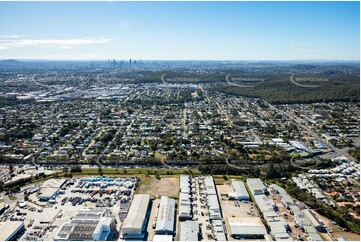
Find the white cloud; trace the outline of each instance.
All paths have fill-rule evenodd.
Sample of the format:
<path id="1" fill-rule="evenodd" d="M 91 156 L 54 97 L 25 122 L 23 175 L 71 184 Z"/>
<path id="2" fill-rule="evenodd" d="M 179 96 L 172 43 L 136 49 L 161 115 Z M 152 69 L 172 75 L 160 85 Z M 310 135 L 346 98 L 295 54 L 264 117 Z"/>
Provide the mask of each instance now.
<path id="1" fill-rule="evenodd" d="M 117 38 L 106 38 L 102 37 L 92 38 L 86 38 L 64 39 L 21 39 L 15 38 L 10 40 L 6 39 L 2 36 L 0 36 L 0 50 L 5 50 L 14 48 L 27 47 L 56 47 L 64 49 L 70 49 L 76 46 L 86 45 L 101 44 L 106 44 Z"/>

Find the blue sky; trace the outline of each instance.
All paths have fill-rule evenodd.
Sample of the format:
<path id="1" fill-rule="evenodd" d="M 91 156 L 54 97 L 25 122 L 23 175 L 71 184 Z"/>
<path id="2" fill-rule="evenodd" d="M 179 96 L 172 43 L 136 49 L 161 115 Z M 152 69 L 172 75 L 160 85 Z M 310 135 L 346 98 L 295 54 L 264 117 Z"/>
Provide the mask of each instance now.
<path id="1" fill-rule="evenodd" d="M 288 60 L 303 59 L 352 60 L 360 60 L 360 2 L 0 2 L 0 59 L 42 59 L 91 60 L 114 59 L 173 60 Z"/>

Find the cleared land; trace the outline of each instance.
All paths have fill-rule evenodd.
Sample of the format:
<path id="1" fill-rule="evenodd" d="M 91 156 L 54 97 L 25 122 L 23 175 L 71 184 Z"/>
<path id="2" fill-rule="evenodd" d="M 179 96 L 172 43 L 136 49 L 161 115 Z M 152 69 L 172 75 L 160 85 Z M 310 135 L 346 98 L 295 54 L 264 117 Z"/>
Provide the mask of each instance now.
<path id="1" fill-rule="evenodd" d="M 163 178 L 159 179 L 147 177 L 143 177 L 145 178 L 141 178 L 140 185 L 136 192 L 139 194 L 150 194 L 151 196 L 155 196 L 159 197 L 161 196 L 178 197 L 179 189 L 179 178 Z"/>

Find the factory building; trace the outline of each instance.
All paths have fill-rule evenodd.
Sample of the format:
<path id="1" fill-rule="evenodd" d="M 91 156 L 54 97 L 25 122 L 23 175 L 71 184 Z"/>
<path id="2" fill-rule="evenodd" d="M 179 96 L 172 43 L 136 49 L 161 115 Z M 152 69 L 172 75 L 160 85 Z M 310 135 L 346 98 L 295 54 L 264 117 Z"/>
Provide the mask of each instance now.
<path id="1" fill-rule="evenodd" d="M 263 239 L 264 237 L 267 233 L 267 231 L 260 218 L 252 218 L 241 217 L 237 218 L 228 218 L 228 223 L 230 230 L 231 236 L 235 239 L 239 240 L 240 239 Z"/>
<path id="2" fill-rule="evenodd" d="M 261 179 L 257 178 L 251 178 L 247 179 L 247 184 L 250 190 L 253 195 L 257 195 L 266 194 L 267 190 Z"/>
<path id="3" fill-rule="evenodd" d="M 123 223 L 122 228 L 122 234 L 125 239 L 129 238 L 134 239 L 143 239 L 145 235 L 146 225 L 147 220 L 149 215 L 148 213 L 150 201 L 150 195 L 146 194 L 138 194 L 134 196 L 134 197 L 130 207 L 126 218 Z"/>
<path id="4" fill-rule="evenodd" d="M 68 222 L 63 225 L 61 229 L 58 233 L 54 238 L 55 241 L 87 241 L 91 240 L 98 241 L 108 241 L 112 240 L 114 235 L 116 231 L 115 219 L 113 214 L 110 209 L 100 208 L 84 208 L 79 210 L 75 216 Z"/>
<path id="5" fill-rule="evenodd" d="M 228 193 L 228 197 L 233 198 L 237 200 L 243 201 L 241 200 L 249 201 L 250 199 L 249 195 L 245 186 L 243 182 L 241 181 L 232 181 L 231 185 L 234 192 L 232 193 Z"/>
<path id="6" fill-rule="evenodd" d="M 41 185 L 40 189 L 40 193 L 38 196 L 39 200 L 42 201 L 48 201 L 58 194 L 59 191 L 66 181 L 66 179 L 51 179 L 46 181 Z"/>
<path id="7" fill-rule="evenodd" d="M 167 197 L 168 196 L 162 196 L 161 199 L 159 207 L 157 221 L 155 231 L 156 234 L 158 234 L 173 235 L 174 231 L 174 227 L 175 221 L 174 216 L 175 218 L 175 200 Z"/>
<path id="8" fill-rule="evenodd" d="M 198 222 L 189 220 L 188 221 L 180 222 L 180 241 L 198 241 L 199 239 L 199 232 L 200 234 L 199 226 Z"/>
<path id="9" fill-rule="evenodd" d="M 18 235 L 25 231 L 24 221 L 8 221 L 6 222 L 0 222 L 0 241 L 11 241 L 16 240 L 16 237 L 20 236 Z"/>

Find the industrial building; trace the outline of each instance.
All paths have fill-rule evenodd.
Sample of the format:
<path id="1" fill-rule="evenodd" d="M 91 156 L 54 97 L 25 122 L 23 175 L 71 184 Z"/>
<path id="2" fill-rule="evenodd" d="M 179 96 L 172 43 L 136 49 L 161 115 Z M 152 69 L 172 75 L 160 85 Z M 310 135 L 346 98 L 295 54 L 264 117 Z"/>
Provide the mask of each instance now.
<path id="1" fill-rule="evenodd" d="M 219 201 L 217 194 L 216 187 L 212 176 L 205 176 L 204 179 L 204 183 L 206 198 L 208 209 L 209 214 L 209 218 L 211 222 L 212 227 L 214 236 L 217 240 L 226 240 L 226 234 L 225 234 L 223 222 L 221 209 Z"/>
<path id="2" fill-rule="evenodd" d="M 188 221 L 180 222 L 180 236 L 179 240 L 182 241 L 198 241 L 199 239 L 199 235 L 200 231 L 199 230 L 199 226 L 198 222 L 189 220 Z"/>
<path id="3" fill-rule="evenodd" d="M 11 241 L 15 240 L 18 235 L 22 233 L 25 229 L 24 222 L 22 221 L 8 221 L 4 222 L 0 222 L 0 241 Z"/>
<path id="4" fill-rule="evenodd" d="M 183 193 L 190 194 L 190 187 L 189 176 L 187 175 L 181 175 L 180 178 L 180 193 Z"/>
<path id="5" fill-rule="evenodd" d="M 145 235 L 146 226 L 149 215 L 148 211 L 150 202 L 150 195 L 146 194 L 138 194 L 134 196 L 134 197 L 126 218 L 123 223 L 121 231 L 124 238 L 127 239 L 143 239 Z"/>
<path id="6" fill-rule="evenodd" d="M 264 237 L 267 233 L 267 231 L 260 218 L 252 218 L 241 217 L 237 218 L 229 218 L 227 219 L 230 230 L 230 235 L 235 239 L 263 239 Z"/>
<path id="7" fill-rule="evenodd" d="M 276 193 L 278 193 L 280 196 L 283 204 L 288 210 L 290 206 L 294 205 L 294 203 L 292 199 L 283 188 L 275 184 L 272 184 L 272 186 Z"/>
<path id="8" fill-rule="evenodd" d="M 275 211 L 277 208 L 275 202 L 271 199 L 264 195 L 255 195 L 254 198 L 257 205 L 262 213 L 265 212 L 271 211 Z"/>
<path id="9" fill-rule="evenodd" d="M 226 236 L 225 228 L 222 220 L 213 220 L 212 223 L 212 229 L 214 236 L 214 238 L 218 241 L 227 241 Z"/>
<path id="10" fill-rule="evenodd" d="M 162 196 L 161 199 L 159 207 L 157 221 L 155 231 L 156 234 L 158 234 L 173 235 L 174 231 L 175 219 L 174 220 L 175 214 L 175 200 L 167 197 L 168 196 Z"/>
<path id="11" fill-rule="evenodd" d="M 113 214 L 110 209 L 100 208 L 84 208 L 79 210 L 72 220 L 64 224 L 58 234 L 54 238 L 55 241 L 87 241 L 91 240 L 100 241 L 107 241 L 112 240 L 115 232 L 116 232 L 115 219 Z"/>
<path id="12" fill-rule="evenodd" d="M 250 190 L 253 195 L 257 195 L 266 194 L 267 190 L 261 179 L 257 178 L 250 178 L 246 181 Z"/>
<path id="13" fill-rule="evenodd" d="M 302 210 L 302 211 L 307 218 L 308 218 L 311 223 L 312 226 L 317 230 L 321 232 L 325 232 L 326 231 L 326 227 L 325 226 L 309 209 L 306 209 Z"/>
<path id="14" fill-rule="evenodd" d="M 243 201 L 241 200 L 249 201 L 250 199 L 249 195 L 245 186 L 243 182 L 241 181 L 232 181 L 231 185 L 234 192 L 230 193 L 228 193 L 228 197 L 238 200 Z"/>
<path id="15" fill-rule="evenodd" d="M 153 241 L 162 242 L 164 241 L 165 242 L 173 241 L 173 235 L 167 235 L 159 234 L 155 234 L 153 238 Z"/>
<path id="16" fill-rule="evenodd" d="M 179 210 L 178 214 L 179 218 L 180 221 L 189 220 L 193 219 L 192 211 L 191 200 L 191 196 L 190 177 L 187 175 L 181 175 L 180 178 L 180 184 L 179 203 Z"/>
<path id="17" fill-rule="evenodd" d="M 40 193 L 38 196 L 39 200 L 42 201 L 47 201 L 56 196 L 61 187 L 63 186 L 66 181 L 66 179 L 51 179 L 46 181 L 41 185 L 40 189 Z"/>

